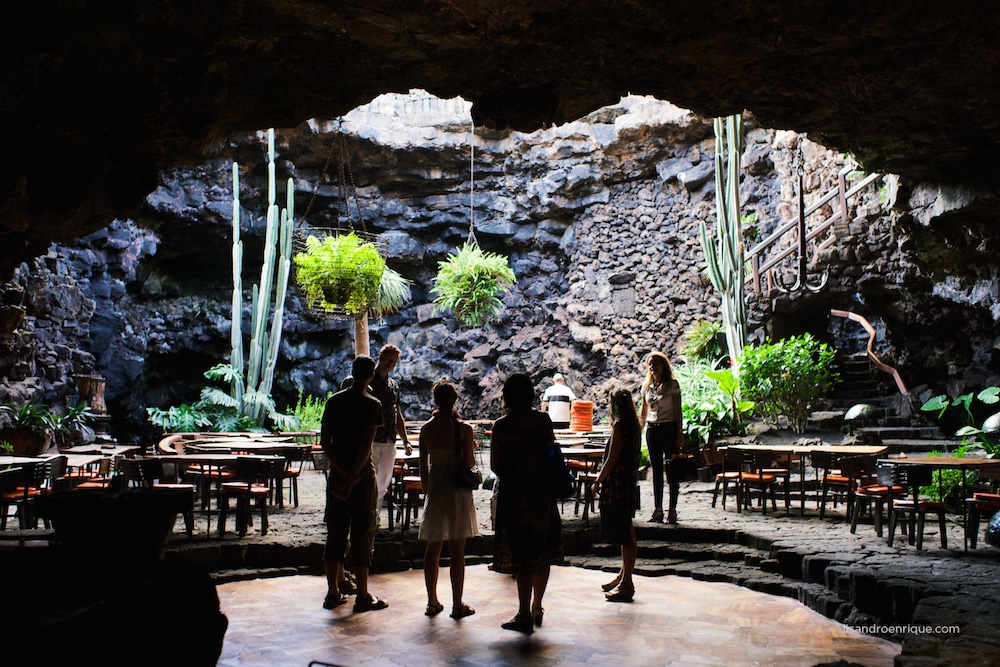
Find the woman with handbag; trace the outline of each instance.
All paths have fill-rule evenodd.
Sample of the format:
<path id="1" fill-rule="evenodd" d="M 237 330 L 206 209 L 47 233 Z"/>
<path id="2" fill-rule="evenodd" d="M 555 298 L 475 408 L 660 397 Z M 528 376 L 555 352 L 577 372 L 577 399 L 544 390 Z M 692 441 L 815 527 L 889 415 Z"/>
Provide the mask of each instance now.
<path id="1" fill-rule="evenodd" d="M 640 445 L 641 429 L 631 393 L 623 388 L 612 392 L 609 412 L 612 430 L 606 446 L 603 465 L 595 483 L 595 491 L 600 496 L 600 539 L 605 542 L 621 545 L 622 565 L 618 575 L 610 582 L 602 586 L 609 602 L 631 602 L 634 596 L 633 571 L 637 555 L 637 541 L 633 520 L 638 504 L 637 470 L 640 460 Z"/>
<path id="2" fill-rule="evenodd" d="M 519 608 L 515 616 L 501 625 L 505 629 L 529 633 L 542 624 L 544 593 L 548 582 L 551 564 L 562 560 L 561 527 L 549 463 L 550 447 L 556 442 L 549 414 L 533 409 L 535 394 L 531 379 L 525 373 L 515 373 L 506 379 L 502 394 L 507 414 L 493 425 L 491 447 L 491 468 L 497 475 L 500 487 L 497 497 L 493 568 L 495 572 L 514 575 L 517 583 Z"/>
<path id="3" fill-rule="evenodd" d="M 434 411 L 431 418 L 420 430 L 419 453 L 420 476 L 426 497 L 423 518 L 419 531 L 419 539 L 427 541 L 424 562 L 425 581 L 428 599 L 425 615 L 433 616 L 445 610 L 437 595 L 437 584 L 443 543 L 447 541 L 451 560 L 450 571 L 453 599 L 451 618 L 461 618 L 475 614 L 474 609 L 463 602 L 466 539 L 477 534 L 477 521 L 471 486 L 462 481 L 464 471 L 467 475 L 475 465 L 473 428 L 459 420 L 455 407 L 458 395 L 454 386 L 443 379 L 433 386 Z"/>
<path id="4" fill-rule="evenodd" d="M 646 439 L 653 478 L 653 492 L 654 510 L 649 522 L 664 522 L 663 506 L 664 472 L 667 480 L 669 506 L 665 521 L 669 524 L 676 524 L 680 474 L 678 456 L 684 446 L 681 391 L 668 358 L 661 352 L 651 352 L 647 360 L 647 374 L 641 390 L 641 406 L 640 423 L 645 426 Z"/>

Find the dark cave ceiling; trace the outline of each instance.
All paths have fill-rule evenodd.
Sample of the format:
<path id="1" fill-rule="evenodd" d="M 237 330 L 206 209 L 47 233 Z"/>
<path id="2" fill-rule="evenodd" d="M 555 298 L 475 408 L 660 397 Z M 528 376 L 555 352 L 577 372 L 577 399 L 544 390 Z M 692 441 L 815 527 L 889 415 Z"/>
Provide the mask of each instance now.
<path id="1" fill-rule="evenodd" d="M 382 93 L 421 88 L 441 97 L 461 96 L 473 102 L 477 125 L 527 130 L 576 119 L 629 93 L 657 96 L 708 117 L 748 110 L 766 127 L 797 130 L 834 149 L 853 152 L 868 170 L 896 172 L 911 182 L 990 183 L 1000 148 L 1000 117 L 994 103 L 1000 89 L 999 4 L 946 1 L 884 2 L 723 2 L 719 0 L 579 0 L 325 1 L 267 0 L 159 1 L 33 0 L 9 8 L 0 89 L 5 138 L 0 179 L 0 268 L 6 276 L 21 260 L 44 251 L 49 241 L 72 239 L 134 212 L 153 186 L 158 168 L 200 161 L 233 131 L 297 125 L 310 117 L 334 118 Z"/>

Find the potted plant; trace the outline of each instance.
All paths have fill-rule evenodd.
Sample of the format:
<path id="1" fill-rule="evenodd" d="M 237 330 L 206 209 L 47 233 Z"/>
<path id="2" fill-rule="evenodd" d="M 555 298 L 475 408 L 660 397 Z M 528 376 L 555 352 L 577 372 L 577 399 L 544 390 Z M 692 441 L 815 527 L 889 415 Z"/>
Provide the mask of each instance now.
<path id="1" fill-rule="evenodd" d="M 515 283 L 516 277 L 504 256 L 484 251 L 476 244 L 467 242 L 446 260 L 439 263 L 439 271 L 434 280 L 434 302 L 439 312 L 450 311 L 459 323 L 468 326 L 480 326 L 498 317 L 503 311 L 503 304 L 499 297 Z"/>
<path id="2" fill-rule="evenodd" d="M 328 312 L 343 308 L 346 313 L 353 316 L 364 313 L 377 298 L 386 264 L 373 243 L 363 241 L 359 236 L 352 232 L 345 235 L 329 236 L 322 240 L 310 235 L 306 240 L 306 250 L 294 255 L 293 260 L 296 267 L 296 282 L 305 293 L 309 306 Z"/>
<path id="3" fill-rule="evenodd" d="M 58 427 L 58 419 L 45 404 L 30 402 L 21 406 L 11 403 L 0 404 L 0 413 L 7 417 L 10 425 L 0 432 L 0 439 L 10 443 L 13 455 L 34 456 L 46 452 L 54 441 L 54 434 Z"/>
<path id="4" fill-rule="evenodd" d="M 94 411 L 85 404 L 79 404 L 68 409 L 65 416 L 54 415 L 54 431 L 57 444 L 71 446 L 95 442 L 96 436 L 95 431 L 90 425 L 94 417 Z"/>

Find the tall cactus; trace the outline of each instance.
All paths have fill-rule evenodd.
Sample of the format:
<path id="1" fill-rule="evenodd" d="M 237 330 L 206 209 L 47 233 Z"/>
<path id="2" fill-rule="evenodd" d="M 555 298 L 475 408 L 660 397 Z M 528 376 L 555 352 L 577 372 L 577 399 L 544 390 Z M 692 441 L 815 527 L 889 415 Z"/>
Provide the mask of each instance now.
<path id="1" fill-rule="evenodd" d="M 723 320 L 730 357 L 735 368 L 739 362 L 746 338 L 747 322 L 744 288 L 746 273 L 746 262 L 742 238 L 739 201 L 740 167 L 743 144 L 742 116 L 738 114 L 722 118 L 716 118 L 714 122 L 715 138 L 715 166 L 717 221 L 715 239 L 710 239 L 706 223 L 702 221 L 700 225 L 700 237 L 707 264 L 706 272 L 713 286 L 721 293 Z"/>
<path id="2" fill-rule="evenodd" d="M 287 180 L 286 197 L 286 208 L 279 211 L 276 202 L 276 172 L 273 129 L 268 129 L 268 206 L 266 216 L 266 234 L 260 280 L 252 289 L 249 355 L 244 369 L 242 322 L 243 295 L 241 278 L 243 253 L 239 221 L 240 210 L 238 164 L 233 164 L 233 257 L 232 348 L 231 365 L 236 372 L 232 380 L 232 393 L 241 412 L 261 422 L 267 409 L 263 399 L 270 396 L 282 331 L 284 302 L 286 295 L 291 263 L 294 210 L 294 187 L 292 178 Z M 272 295 L 274 312 L 271 317 Z"/>

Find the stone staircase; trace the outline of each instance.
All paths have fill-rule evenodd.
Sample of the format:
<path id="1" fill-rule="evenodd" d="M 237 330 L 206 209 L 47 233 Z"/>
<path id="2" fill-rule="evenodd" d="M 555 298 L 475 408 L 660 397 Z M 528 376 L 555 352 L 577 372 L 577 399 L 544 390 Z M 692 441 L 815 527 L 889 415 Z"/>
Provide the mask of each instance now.
<path id="1" fill-rule="evenodd" d="M 944 453 L 951 452 L 962 444 L 960 439 L 948 436 L 919 412 L 919 408 L 911 403 L 908 397 L 901 395 L 889 377 L 875 369 L 864 353 L 847 355 L 838 352 L 836 365 L 842 381 L 824 401 L 825 410 L 814 414 L 810 421 L 810 426 L 822 429 L 821 425 L 836 425 L 846 432 L 850 429 L 861 443 L 887 445 L 887 454 L 918 456 L 934 451 Z M 875 414 L 861 423 L 844 426 L 843 417 L 856 404 L 867 404 L 875 407 Z"/>

